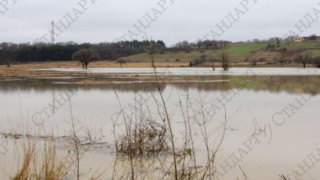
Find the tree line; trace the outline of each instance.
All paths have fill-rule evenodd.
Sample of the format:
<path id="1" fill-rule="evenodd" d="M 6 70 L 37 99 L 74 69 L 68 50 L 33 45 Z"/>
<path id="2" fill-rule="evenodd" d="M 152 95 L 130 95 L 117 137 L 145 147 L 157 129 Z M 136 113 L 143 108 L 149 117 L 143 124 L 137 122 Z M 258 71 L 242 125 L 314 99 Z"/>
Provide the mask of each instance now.
<path id="1" fill-rule="evenodd" d="M 228 47 L 226 46 L 232 43 L 230 41 L 216 40 L 199 40 L 195 42 L 182 41 L 175 44 L 169 49 L 173 50 L 177 49 L 182 50 L 189 50 L 196 49 L 201 50 L 199 49 L 210 50 L 208 49 L 215 50 L 222 49 L 226 47 Z"/>
<path id="2" fill-rule="evenodd" d="M 17 44 L 13 43 L 0 43 L 0 64 L 9 64 L 13 62 L 23 62 L 21 63 L 30 62 L 57 61 L 67 61 L 72 59 L 72 55 L 76 52 L 81 49 L 91 49 L 99 55 L 101 60 L 115 60 L 121 57 L 123 57 L 143 53 L 146 47 L 151 43 L 158 47 L 161 49 L 165 49 L 166 47 L 165 43 L 161 40 L 155 41 L 133 41 L 128 41 L 109 43 L 97 43 L 99 44 L 84 43 L 80 44 L 72 42 L 60 43 L 55 44 L 43 43 L 38 43 L 34 44 L 26 43 Z"/>

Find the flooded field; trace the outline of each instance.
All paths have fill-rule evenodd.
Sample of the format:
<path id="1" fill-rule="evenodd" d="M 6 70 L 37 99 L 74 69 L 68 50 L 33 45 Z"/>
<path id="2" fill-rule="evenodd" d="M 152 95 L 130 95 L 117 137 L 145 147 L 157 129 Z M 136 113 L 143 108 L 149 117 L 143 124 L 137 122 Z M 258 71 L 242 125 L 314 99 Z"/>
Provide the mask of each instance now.
<path id="1" fill-rule="evenodd" d="M 208 75 L 212 76 L 213 75 L 219 76 L 224 75 L 235 76 L 233 75 L 240 76 L 256 76 L 271 75 L 275 76 L 280 75 L 284 75 L 288 76 L 293 75 L 320 75 L 320 68 L 309 68 L 305 69 L 301 68 L 232 68 L 226 72 L 221 68 L 162 68 L 157 68 L 158 75 L 186 76 L 192 76 L 196 75 L 197 76 L 201 75 L 203 76 Z M 50 69 L 40 69 L 43 71 L 50 71 L 71 72 L 94 73 L 102 73 L 123 74 L 149 75 L 155 74 L 153 68 L 92 68 L 88 70 L 84 70 L 80 68 L 52 68 Z"/>
<path id="2" fill-rule="evenodd" d="M 215 1 L 211 0 L 195 1 L 158 0 L 102 1 L 90 0 L 46 1 L 34 0 L 30 1 L 0 0 L 1 31 L 0 54 L 0 180 L 320 180 L 320 42 L 319 27 L 316 23 L 320 17 L 320 2 L 291 0 L 275 1 L 242 0 L 236 1 Z"/>
<path id="3" fill-rule="evenodd" d="M 319 179 L 320 155 L 320 110 L 320 95 L 319 76 L 299 76 L 305 73 L 320 74 L 319 70 L 314 69 L 302 70 L 304 69 L 286 71 L 280 70 L 274 73 L 287 76 L 261 76 L 266 74 L 263 69 L 258 70 L 254 69 L 254 73 L 260 74 L 260 77 L 218 77 L 211 81 L 201 81 L 161 83 L 160 90 L 163 95 L 171 122 L 179 164 L 191 168 L 185 172 L 206 166 L 208 155 L 208 148 L 211 154 L 217 149 L 213 169 L 216 179 L 280 179 L 280 175 L 293 179 Z M 144 123 L 152 122 L 156 124 L 161 124 L 165 118 L 164 109 L 160 104 L 161 100 L 155 82 L 133 82 L 104 85 L 65 85 L 39 84 L 20 82 L 3 82 L 0 86 L 0 130 L 1 134 L 0 173 L 1 179 L 8 179 L 12 178 L 23 161 L 23 147 L 28 141 L 40 146 L 52 137 L 60 159 L 67 157 L 75 146 L 69 140 L 75 133 L 82 145 L 88 147 L 83 153 L 81 157 L 80 169 L 83 174 L 82 179 L 99 176 L 97 179 L 125 179 L 130 176 L 131 170 L 127 159 L 116 156 L 116 141 L 120 142 L 130 128 L 143 127 Z M 155 159 L 145 155 L 134 160 L 137 179 L 169 179 L 172 170 L 170 153 L 162 152 Z M 173 74 L 180 75 L 190 75 L 197 72 L 186 69 Z M 131 71 L 119 69 L 116 72 L 129 73 L 144 73 L 147 71 Z M 233 69 L 227 74 L 232 75 L 246 72 Z M 196 168 L 189 157 L 196 157 L 197 164 Z M 170 148 L 170 135 L 165 135 Z M 74 177 L 73 173 L 68 173 L 66 179 Z M 98 73 L 103 71 L 91 70 Z M 203 70 L 204 76 L 207 70 Z"/>

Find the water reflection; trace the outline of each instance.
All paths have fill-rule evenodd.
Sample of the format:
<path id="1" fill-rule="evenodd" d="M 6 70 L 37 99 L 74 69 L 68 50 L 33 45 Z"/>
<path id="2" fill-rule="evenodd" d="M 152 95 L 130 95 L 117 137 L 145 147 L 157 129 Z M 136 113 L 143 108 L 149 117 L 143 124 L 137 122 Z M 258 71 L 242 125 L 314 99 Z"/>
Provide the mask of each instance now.
<path id="1" fill-rule="evenodd" d="M 175 135 L 179 143 L 183 137 L 184 128 L 182 115 L 177 106 L 181 96 L 184 106 L 188 96 L 192 110 L 195 115 L 193 121 L 194 125 L 192 129 L 195 133 L 195 151 L 198 155 L 199 162 L 205 162 L 205 148 L 202 142 L 201 133 L 196 115 L 203 115 L 201 109 L 215 108 L 213 113 L 206 111 L 205 117 L 208 121 L 208 133 L 211 140 L 210 147 L 216 147 L 216 138 L 221 130 L 220 125 L 224 120 L 225 114 L 224 109 L 217 109 L 214 105 L 223 98 L 232 96 L 222 93 L 231 89 L 241 89 L 231 100 L 225 103 L 227 113 L 227 133 L 217 163 L 218 168 L 223 168 L 231 155 L 242 156 L 242 149 L 247 151 L 240 164 L 252 179 L 275 179 L 281 174 L 290 172 L 312 152 L 319 140 L 319 96 L 312 97 L 312 101 L 305 103 L 302 108 L 295 103 L 298 97 L 301 101 L 300 93 L 319 94 L 319 77 L 270 77 L 232 77 L 206 78 L 200 77 L 197 83 L 195 79 L 177 82 L 162 83 L 162 89 L 172 116 Z M 127 113 L 136 112 L 131 107 L 142 107 L 150 109 L 151 114 L 155 114 L 159 111 L 152 97 L 156 89 L 152 82 L 125 82 L 107 85 L 77 85 L 55 84 L 39 81 L 24 82 L 0 82 L 0 132 L 31 133 L 38 135 L 47 134 L 59 137 L 66 135 L 70 132 L 70 109 L 71 104 L 78 127 L 87 127 L 92 134 L 93 139 L 100 139 L 113 145 L 112 131 L 114 115 L 120 112 L 117 99 L 112 91 L 117 91 Z M 106 156 L 107 152 L 100 153 L 91 153 L 83 164 L 88 165 L 88 169 L 104 162 L 111 163 L 110 156 Z M 51 117 L 45 118 L 41 126 L 34 123 L 33 115 L 40 113 L 45 109 L 49 109 L 53 102 L 54 97 L 58 98 L 62 104 L 55 108 L 54 112 L 49 111 Z M 288 107 L 293 108 L 294 105 L 299 110 L 293 109 L 295 113 L 280 126 L 273 124 L 273 115 L 280 112 Z M 259 142 L 250 146 L 252 150 L 244 149 L 244 144 L 255 130 L 271 126 L 270 130 L 263 132 Z M 71 97 L 72 103 L 66 101 L 60 95 L 64 90 L 75 91 L 77 95 Z M 240 174 L 236 167 L 227 173 L 223 179 L 235 179 Z M 8 153 L 0 162 L 9 162 L 14 155 Z M 120 134 L 125 131 L 121 120 L 116 132 Z M 161 115 L 154 117 L 160 122 Z M 134 100 L 142 98 L 141 103 Z M 56 89 L 55 96 L 51 93 Z M 311 174 L 318 175 L 310 170 Z M 122 169 L 118 170 L 123 173 Z"/>
<path id="2" fill-rule="evenodd" d="M 212 78 L 194 77 L 191 79 L 186 78 L 180 81 L 163 82 L 161 83 L 162 89 L 169 85 L 174 86 L 174 88 L 182 90 L 195 89 L 199 91 L 226 91 L 234 88 L 239 89 L 258 91 L 280 92 L 295 93 L 306 93 L 314 95 L 320 93 L 320 76 L 266 76 L 244 77 L 238 77 L 222 76 L 218 78 Z M 8 82 L 4 81 L 0 81 L 0 88 L 2 92 L 23 91 L 35 91 L 37 92 L 53 90 L 78 90 L 80 89 L 84 91 L 95 90 L 113 90 L 121 92 L 152 92 L 157 90 L 156 87 L 155 82 L 133 81 L 122 81 L 114 82 L 111 84 L 54 84 L 44 81 L 14 81 Z"/>

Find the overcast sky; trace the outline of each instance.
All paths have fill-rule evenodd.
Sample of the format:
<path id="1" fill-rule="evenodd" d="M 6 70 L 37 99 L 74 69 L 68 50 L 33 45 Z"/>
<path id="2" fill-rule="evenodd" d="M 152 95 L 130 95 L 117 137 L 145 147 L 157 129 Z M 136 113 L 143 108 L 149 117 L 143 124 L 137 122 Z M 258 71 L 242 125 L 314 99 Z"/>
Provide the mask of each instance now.
<path id="1" fill-rule="evenodd" d="M 212 30 L 218 31 L 216 25 L 225 18 L 228 13 L 235 14 L 235 8 L 242 9 L 239 4 L 242 0 L 177 0 L 173 3 L 169 0 L 160 0 L 160 3 L 164 4 L 162 9 L 158 4 L 159 0 L 98 0 L 94 3 L 88 0 L 84 6 L 88 9 L 84 12 L 80 7 L 78 3 L 84 3 L 85 0 L 18 0 L 14 5 L 14 0 L 0 0 L 4 4 L 6 8 L 0 4 L 0 42 L 31 42 L 45 34 L 50 30 L 50 22 L 53 20 L 58 24 L 65 14 L 70 13 L 74 18 L 73 8 L 79 10 L 78 14 L 77 22 L 73 23 L 56 37 L 57 42 L 73 41 L 78 42 L 110 42 L 120 38 L 124 34 L 128 34 L 128 30 L 136 34 L 133 36 L 139 40 L 143 39 L 143 33 L 139 33 L 134 26 L 145 14 L 149 12 L 151 18 L 155 16 L 152 12 L 152 8 L 158 10 L 156 21 L 150 24 L 150 27 L 143 30 L 147 32 L 148 38 L 164 40 L 167 45 L 171 45 L 176 42 L 186 40 L 193 42 L 203 37 Z M 262 39 L 266 39 L 277 36 L 281 37 L 291 29 L 294 29 L 295 24 L 314 8 L 320 9 L 319 1 L 315 0 L 255 0 L 259 2 L 254 4 L 253 0 L 248 0 L 247 11 L 241 15 L 238 22 L 221 34 L 220 39 L 235 41 L 244 41 L 251 40 L 255 38 Z M 320 23 L 316 22 L 309 28 L 305 29 L 302 35 L 320 34 Z M 80 10 L 83 14 L 79 14 Z M 126 38 L 130 39 L 128 35 Z"/>

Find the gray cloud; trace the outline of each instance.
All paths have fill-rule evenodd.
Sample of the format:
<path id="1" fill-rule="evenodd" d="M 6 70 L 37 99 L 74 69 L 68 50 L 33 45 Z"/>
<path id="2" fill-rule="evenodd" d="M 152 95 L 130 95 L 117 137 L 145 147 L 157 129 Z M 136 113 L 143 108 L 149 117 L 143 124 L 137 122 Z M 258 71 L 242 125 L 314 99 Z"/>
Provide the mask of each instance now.
<path id="1" fill-rule="evenodd" d="M 159 0 L 96 0 L 95 4 L 88 6 L 88 10 L 84 14 L 80 16 L 77 22 L 72 24 L 70 28 L 63 32 L 57 39 L 58 42 L 66 41 L 85 42 L 99 42 L 112 41 L 133 28 L 133 26 L 143 15 L 151 10 Z M 237 6 L 241 0 L 177 0 L 174 4 L 167 7 L 166 12 L 161 15 L 151 26 L 146 32 L 155 39 L 162 39 L 169 45 L 182 40 L 194 41 L 200 38 L 209 31 Z M 250 40 L 254 38 L 265 39 L 276 36 L 282 36 L 290 29 L 309 11 L 319 2 L 315 0 L 258 0 L 258 3 L 253 7 L 230 29 L 221 36 L 221 39 L 236 41 L 243 41 Z M 45 33 L 50 29 L 50 24 L 51 20 L 57 21 L 74 8 L 80 0 L 20 0 L 15 4 L 10 4 L 14 0 L 7 0 L 9 4 L 8 11 L 2 15 L 0 13 L 0 37 L 1 41 L 15 42 L 31 42 Z M 316 22 L 312 27 L 304 32 L 303 35 L 316 34 L 319 26 Z M 140 34 L 137 39 L 142 39 Z"/>

